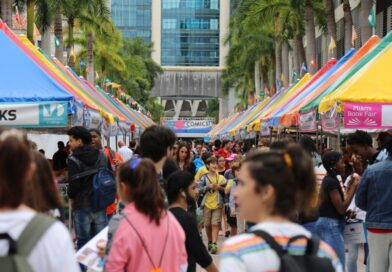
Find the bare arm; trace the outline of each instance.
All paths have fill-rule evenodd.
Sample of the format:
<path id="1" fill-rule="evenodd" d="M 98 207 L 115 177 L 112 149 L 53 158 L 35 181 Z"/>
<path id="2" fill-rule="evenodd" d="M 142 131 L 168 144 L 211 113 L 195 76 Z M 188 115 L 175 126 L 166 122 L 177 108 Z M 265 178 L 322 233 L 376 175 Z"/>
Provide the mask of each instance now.
<path id="1" fill-rule="evenodd" d="M 346 199 L 342 202 L 341 196 L 338 190 L 337 189 L 333 190 L 331 190 L 329 194 L 332 202 L 337 211 L 341 214 L 345 214 L 355 195 L 356 189 L 357 189 L 358 181 L 356 180 L 349 188 L 346 195 Z"/>

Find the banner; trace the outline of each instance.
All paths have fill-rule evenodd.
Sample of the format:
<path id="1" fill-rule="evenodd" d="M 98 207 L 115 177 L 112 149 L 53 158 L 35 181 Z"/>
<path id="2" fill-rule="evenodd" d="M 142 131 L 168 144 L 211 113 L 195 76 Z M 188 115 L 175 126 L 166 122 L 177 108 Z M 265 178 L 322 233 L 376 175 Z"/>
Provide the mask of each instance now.
<path id="1" fill-rule="evenodd" d="M 22 127 L 33 128 L 43 128 L 62 127 L 66 127 L 68 123 L 68 109 L 67 102 L 50 102 L 46 103 L 6 103 L 8 104 L 0 103 L 0 126 Z"/>
<path id="2" fill-rule="evenodd" d="M 338 129 L 338 122 L 337 105 L 331 108 L 331 109 L 320 116 L 321 118 L 321 123 L 323 130 L 328 131 L 337 131 Z"/>
<path id="3" fill-rule="evenodd" d="M 317 113 L 316 110 L 312 110 L 305 113 L 300 114 L 299 121 L 299 131 L 302 132 L 313 132 L 317 131 L 317 122 L 316 117 Z"/>
<path id="4" fill-rule="evenodd" d="M 183 118 L 179 119 L 164 119 L 163 122 L 164 125 L 170 128 L 176 133 L 206 133 L 210 132 L 211 129 L 214 124 L 214 119 L 212 118 Z"/>
<path id="5" fill-rule="evenodd" d="M 392 103 L 344 103 L 344 127 L 352 129 L 388 129 L 392 128 Z"/>
<path id="6" fill-rule="evenodd" d="M 268 123 L 269 122 L 260 122 L 260 134 L 261 136 L 265 136 L 270 135 L 271 131 L 270 127 Z"/>

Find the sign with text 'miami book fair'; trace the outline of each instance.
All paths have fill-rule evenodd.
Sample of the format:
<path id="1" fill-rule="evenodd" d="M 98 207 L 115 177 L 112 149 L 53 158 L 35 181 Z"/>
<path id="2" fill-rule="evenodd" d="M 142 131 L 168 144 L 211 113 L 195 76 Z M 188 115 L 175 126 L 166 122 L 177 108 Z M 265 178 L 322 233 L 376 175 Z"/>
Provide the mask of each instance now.
<path id="1" fill-rule="evenodd" d="M 363 129 L 388 129 L 392 128 L 392 103 L 344 103 L 344 128 Z"/>

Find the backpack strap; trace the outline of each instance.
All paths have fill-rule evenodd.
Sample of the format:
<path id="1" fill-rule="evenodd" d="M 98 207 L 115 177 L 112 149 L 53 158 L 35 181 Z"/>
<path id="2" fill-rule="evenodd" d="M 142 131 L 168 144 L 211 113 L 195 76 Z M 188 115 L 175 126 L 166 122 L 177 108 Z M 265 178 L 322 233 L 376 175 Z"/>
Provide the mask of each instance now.
<path id="1" fill-rule="evenodd" d="M 272 249 L 276 252 L 280 259 L 286 252 L 282 248 L 275 240 L 271 235 L 266 232 L 262 230 L 257 230 L 250 232 L 257 236 L 261 237 L 271 248 Z"/>
<path id="2" fill-rule="evenodd" d="M 95 167 L 85 171 L 82 171 L 82 172 L 71 177 L 70 177 L 69 181 L 71 181 L 82 178 L 90 176 L 95 174 L 98 172 L 99 162 L 100 164 L 100 159 L 101 153 L 98 158 L 97 164 Z M 82 170 L 86 169 L 87 167 L 83 162 L 74 156 L 70 155 L 69 160 L 71 160 L 76 163 L 78 167 Z"/>
<path id="3" fill-rule="evenodd" d="M 22 233 L 17 241 L 17 246 L 18 254 L 25 256 L 28 256 L 37 243 L 43 235 L 48 229 L 56 220 L 48 216 L 41 214 L 37 213 L 28 224 Z"/>
<path id="4" fill-rule="evenodd" d="M 302 235 L 297 235 L 299 236 L 295 236 L 290 239 L 287 244 L 287 248 L 294 242 L 301 239 L 305 239 L 307 242 L 307 244 L 305 254 L 308 255 L 317 255 L 318 253 L 319 248 L 320 240 L 317 236 L 312 235 L 311 238 L 306 237 L 308 236 Z"/>
<path id="5" fill-rule="evenodd" d="M 17 252 L 17 248 L 16 241 L 7 233 L 1 233 L 0 236 L 0 240 L 8 240 L 9 246 L 8 255 L 15 255 Z"/>

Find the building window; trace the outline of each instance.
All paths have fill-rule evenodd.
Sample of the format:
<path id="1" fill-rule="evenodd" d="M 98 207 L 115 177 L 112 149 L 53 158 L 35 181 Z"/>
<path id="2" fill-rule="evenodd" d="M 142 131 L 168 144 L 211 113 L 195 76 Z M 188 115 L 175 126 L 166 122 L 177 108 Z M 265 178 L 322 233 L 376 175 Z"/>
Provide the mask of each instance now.
<path id="1" fill-rule="evenodd" d="M 111 9 L 112 19 L 114 23 L 117 27 L 122 33 L 124 38 L 128 38 L 143 37 L 147 42 L 151 41 L 151 18 L 152 0 L 112 0 L 111 5 Z"/>
<path id="2" fill-rule="evenodd" d="M 162 0 L 162 5 L 161 60 L 162 66 L 219 66 L 219 21 L 220 17 L 219 8 L 219 0 Z"/>

